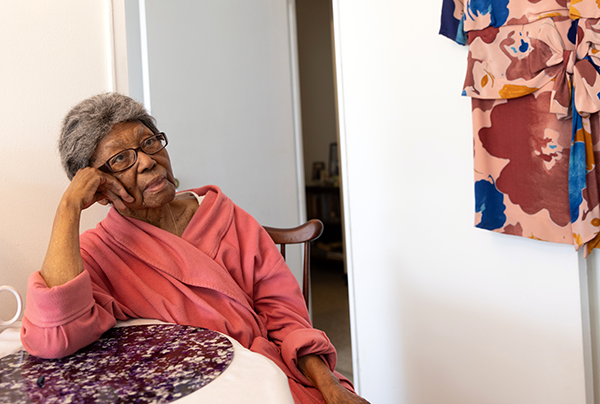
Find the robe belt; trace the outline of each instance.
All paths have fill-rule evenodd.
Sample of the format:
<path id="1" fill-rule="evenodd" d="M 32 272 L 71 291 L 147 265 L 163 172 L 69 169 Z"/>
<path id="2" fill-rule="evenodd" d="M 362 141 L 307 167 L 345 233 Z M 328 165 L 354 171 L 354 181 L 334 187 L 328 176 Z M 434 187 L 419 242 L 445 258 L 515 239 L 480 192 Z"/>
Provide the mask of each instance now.
<path id="1" fill-rule="evenodd" d="M 582 56 L 579 51 L 582 47 L 578 47 L 578 51 L 565 51 L 562 69 L 558 71 L 554 79 L 554 84 L 552 92 L 552 99 L 550 107 L 550 111 L 556 114 L 559 119 L 572 118 L 572 104 L 573 100 L 577 112 L 583 116 L 587 116 L 600 111 L 600 61 L 591 51 Z M 590 46 L 589 50 L 594 50 Z"/>

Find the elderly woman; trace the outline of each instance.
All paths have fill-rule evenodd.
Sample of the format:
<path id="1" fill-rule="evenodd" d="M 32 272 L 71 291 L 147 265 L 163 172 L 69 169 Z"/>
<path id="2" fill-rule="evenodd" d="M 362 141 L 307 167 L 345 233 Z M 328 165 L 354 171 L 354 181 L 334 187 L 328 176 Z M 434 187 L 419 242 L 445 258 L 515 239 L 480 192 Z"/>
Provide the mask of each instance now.
<path id="1" fill-rule="evenodd" d="M 64 119 L 59 145 L 63 165 L 71 182 L 58 205 L 47 253 L 41 269 L 30 277 L 21 338 L 25 348 L 34 355 L 49 358 L 59 358 L 73 353 L 96 340 L 119 320 L 134 318 L 151 318 L 173 323 L 203 327 L 227 334 L 249 349 L 270 358 L 286 373 L 296 403 L 367 403 L 353 392 L 349 381 L 333 371 L 336 360 L 335 349 L 323 332 L 313 329 L 297 283 L 270 237 L 254 219 L 212 185 L 178 194 L 167 149 L 167 136 L 158 130 L 153 119 L 139 103 L 124 95 L 109 93 L 92 97 L 75 106 Z M 113 205 L 106 218 L 93 229 L 79 235 L 80 212 L 96 203 Z"/>

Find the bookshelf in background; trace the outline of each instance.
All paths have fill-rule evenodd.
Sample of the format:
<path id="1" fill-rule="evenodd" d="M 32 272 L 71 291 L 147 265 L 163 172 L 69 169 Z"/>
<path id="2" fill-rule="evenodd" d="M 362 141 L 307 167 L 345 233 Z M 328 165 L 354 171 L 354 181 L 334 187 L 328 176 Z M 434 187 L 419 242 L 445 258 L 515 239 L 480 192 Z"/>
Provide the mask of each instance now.
<path id="1" fill-rule="evenodd" d="M 321 237 L 315 241 L 311 250 L 311 254 L 313 258 L 339 261 L 344 261 L 341 214 L 340 191 L 339 187 L 328 185 L 311 185 L 306 187 L 306 193 L 307 215 L 308 219 L 316 218 L 320 220 L 324 223 L 324 231 Z"/>

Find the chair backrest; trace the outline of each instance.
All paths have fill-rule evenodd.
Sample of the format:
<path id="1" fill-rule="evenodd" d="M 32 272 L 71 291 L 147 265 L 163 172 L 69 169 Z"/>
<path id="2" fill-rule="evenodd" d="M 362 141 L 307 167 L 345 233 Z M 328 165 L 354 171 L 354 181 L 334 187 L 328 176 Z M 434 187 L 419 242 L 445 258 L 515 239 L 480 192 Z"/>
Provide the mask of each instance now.
<path id="1" fill-rule="evenodd" d="M 285 246 L 288 244 L 298 244 L 303 243 L 305 247 L 304 249 L 303 270 L 303 295 L 308 308 L 308 304 L 310 283 L 310 242 L 315 240 L 321 236 L 324 226 L 320 220 L 316 219 L 312 219 L 307 222 L 299 226 L 292 228 L 276 228 L 263 226 L 276 244 L 280 245 L 280 250 L 285 260 Z"/>

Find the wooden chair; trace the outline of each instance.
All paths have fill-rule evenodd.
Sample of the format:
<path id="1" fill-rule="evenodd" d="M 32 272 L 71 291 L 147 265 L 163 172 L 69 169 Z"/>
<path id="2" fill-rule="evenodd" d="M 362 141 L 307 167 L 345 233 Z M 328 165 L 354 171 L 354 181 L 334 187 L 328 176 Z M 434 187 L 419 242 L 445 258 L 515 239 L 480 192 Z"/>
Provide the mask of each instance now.
<path id="1" fill-rule="evenodd" d="M 320 220 L 316 219 L 312 219 L 307 222 L 299 226 L 292 228 L 276 228 L 263 226 L 274 242 L 276 244 L 280 245 L 280 251 L 285 260 L 285 246 L 288 244 L 297 244 L 304 243 L 303 276 L 303 295 L 308 308 L 308 304 L 310 283 L 310 242 L 315 240 L 321 236 L 324 226 Z"/>

